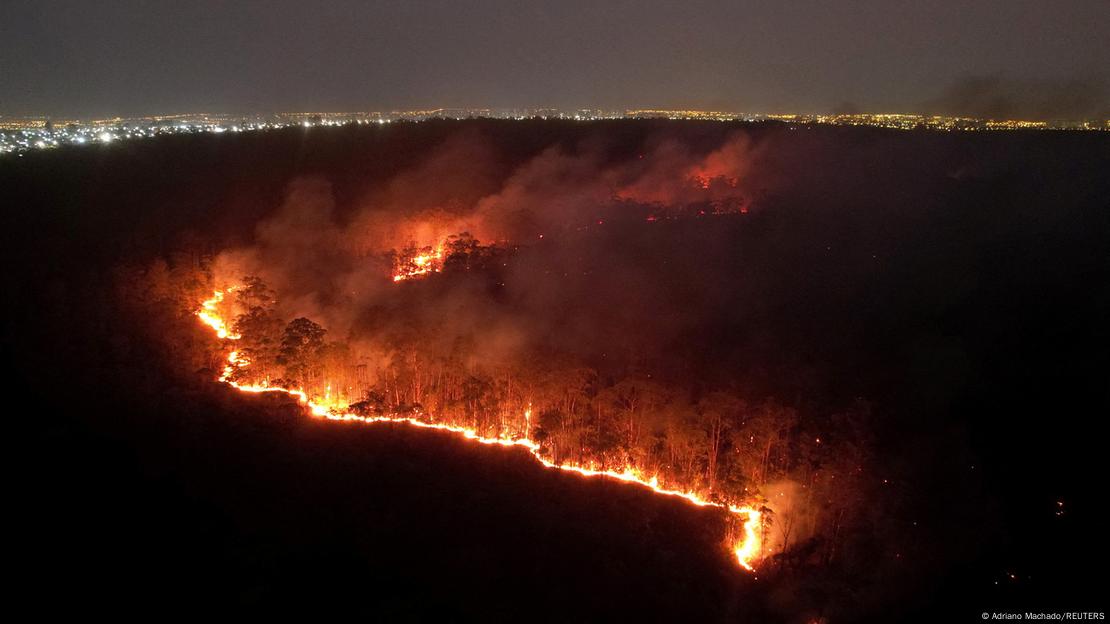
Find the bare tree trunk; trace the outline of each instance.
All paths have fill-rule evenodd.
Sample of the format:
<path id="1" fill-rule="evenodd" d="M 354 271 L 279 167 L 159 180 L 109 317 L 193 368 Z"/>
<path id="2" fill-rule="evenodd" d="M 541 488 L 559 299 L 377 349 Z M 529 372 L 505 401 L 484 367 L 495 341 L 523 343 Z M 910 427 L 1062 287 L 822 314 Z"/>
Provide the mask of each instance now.
<path id="1" fill-rule="evenodd" d="M 759 480 L 757 482 L 760 487 L 765 486 L 767 479 L 767 475 L 770 458 L 770 452 L 773 445 L 773 438 L 769 436 L 762 458 Z"/>
<path id="2" fill-rule="evenodd" d="M 417 350 L 414 348 L 412 352 L 413 382 L 413 403 L 422 403 L 422 384 Z"/>
<path id="3" fill-rule="evenodd" d="M 714 491 L 719 451 L 722 437 L 723 425 L 722 420 L 719 416 L 713 420 L 711 431 L 709 455 L 707 465 L 707 477 L 708 488 L 710 492 Z"/>
<path id="4" fill-rule="evenodd" d="M 792 510 L 791 513 L 779 516 L 780 522 L 781 532 L 783 536 L 783 543 L 780 552 L 785 553 L 788 547 L 790 538 L 795 522 L 795 514 Z"/>

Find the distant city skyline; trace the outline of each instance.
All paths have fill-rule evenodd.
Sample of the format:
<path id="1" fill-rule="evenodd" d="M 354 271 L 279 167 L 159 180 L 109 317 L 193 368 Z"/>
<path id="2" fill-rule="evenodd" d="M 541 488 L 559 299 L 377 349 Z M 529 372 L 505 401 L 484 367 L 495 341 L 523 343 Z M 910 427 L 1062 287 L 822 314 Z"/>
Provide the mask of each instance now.
<path id="1" fill-rule="evenodd" d="M 950 116 L 929 116 L 906 114 L 845 114 L 823 115 L 783 114 L 747 114 L 716 111 L 676 110 L 641 110 L 609 111 L 597 109 L 578 109 L 566 111 L 555 109 L 444 109 L 377 112 L 309 112 L 245 115 L 209 114 L 203 113 L 103 119 L 71 119 L 36 116 L 18 117 L 0 116 L 0 156 L 61 147 L 112 143 L 123 140 L 137 140 L 172 134 L 243 132 L 271 130 L 301 126 L 305 127 L 391 124 L 395 122 L 419 122 L 434 119 L 470 119 L 481 118 L 507 120 L 546 118 L 585 122 L 612 119 L 656 119 L 731 122 L 785 122 L 793 129 L 823 125 L 866 126 L 895 130 L 959 131 L 963 132 L 1027 130 L 1110 131 L 1110 119 L 1055 121 L 997 120 Z"/>
<path id="2" fill-rule="evenodd" d="M 1109 115 L 1110 2 L 1090 0 L 1049 3 L 1026 0 L 926 3 L 904 0 L 866 0 L 851 3 L 805 2 L 500 2 L 236 2 L 31 2 L 17 0 L 6 4 L 0 31 L 0 115 L 101 118 L 199 112 L 246 114 L 294 111 L 381 111 L 438 108 L 679 109 L 775 113 L 929 113 L 1010 119 L 1102 118 Z"/>

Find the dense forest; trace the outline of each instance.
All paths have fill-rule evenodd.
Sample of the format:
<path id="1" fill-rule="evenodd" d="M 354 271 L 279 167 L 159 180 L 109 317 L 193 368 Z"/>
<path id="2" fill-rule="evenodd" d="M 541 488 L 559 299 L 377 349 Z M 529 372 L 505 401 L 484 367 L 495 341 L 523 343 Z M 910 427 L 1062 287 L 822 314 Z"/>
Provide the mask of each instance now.
<path id="1" fill-rule="evenodd" d="M 1046 580 L 1041 569 L 1061 567 L 1091 535 L 1082 416 L 1103 408 L 1107 294 L 1105 140 L 1092 134 L 1018 133 L 979 135 L 733 124 L 506 122 L 400 124 L 386 128 L 293 130 L 233 137 L 175 137 L 82 151 L 62 150 L 2 163 L 3 182 L 27 210 L 8 213 L 8 232 L 37 232 L 35 242 L 8 245 L 16 272 L 6 336 L 22 360 L 18 380 L 46 414 L 32 447 L 55 459 L 44 479 L 76 501 L 79 483 L 106 483 L 113 504 L 95 525 L 127 559 L 180 580 L 205 567 L 188 549 L 225 563 L 229 575 L 207 578 L 220 601 L 253 610 L 286 588 L 281 576 L 309 567 L 344 587 L 384 576 L 398 596 L 428 582 L 457 587 L 435 613 L 480 614 L 478 594 L 504 582 L 522 607 L 541 595 L 556 619 L 625 612 L 693 614 L 703 619 L 879 619 L 945 601 L 978 612 L 1008 601 L 1091 595 L 1078 572 Z M 243 357 L 231 380 L 302 389 L 340 409 L 467 425 L 489 436 L 529 436 L 552 461 L 637 470 L 712 499 L 756 504 L 766 511 L 759 574 L 747 576 L 728 561 L 721 518 L 676 519 L 680 512 L 609 485 L 552 484 L 510 459 L 387 430 L 319 429 L 291 399 L 243 396 L 217 383 L 233 346 Z M 163 490 L 154 504 L 162 528 L 194 536 L 159 563 L 111 522 L 145 507 L 136 491 Z M 65 497 L 35 507 L 51 515 L 56 553 L 103 557 L 113 549 L 79 544 Z M 196 318 L 199 305 L 224 288 L 220 311 L 239 339 L 222 342 Z M 484 513 L 520 528 L 521 536 L 481 539 Z M 405 613 L 406 606 L 364 595 L 367 613 Z M 451 494 L 433 502 L 411 499 L 417 483 Z M 304 609 L 329 592 L 324 583 L 305 587 Z M 539 556 L 536 570 L 504 553 L 511 548 Z M 1055 427 L 1024 424 L 1037 413 L 1059 415 Z M 452 536 L 440 548 L 418 545 L 426 533 Z M 392 548 L 373 526 L 411 537 Z M 142 583 L 153 597 L 181 599 L 172 589 Z M 493 572 L 511 561 L 522 577 L 510 581 Z M 1053 549 L 1028 548 L 1046 533 L 1058 536 Z M 435 254 L 436 269 L 425 274 L 414 258 Z M 251 580 L 254 593 L 236 593 L 237 575 Z M 456 566 L 444 552 L 485 566 Z M 239 452 L 267 458 L 248 468 Z M 451 497 L 477 504 L 459 512 Z M 574 522 L 546 523 L 563 512 Z"/>

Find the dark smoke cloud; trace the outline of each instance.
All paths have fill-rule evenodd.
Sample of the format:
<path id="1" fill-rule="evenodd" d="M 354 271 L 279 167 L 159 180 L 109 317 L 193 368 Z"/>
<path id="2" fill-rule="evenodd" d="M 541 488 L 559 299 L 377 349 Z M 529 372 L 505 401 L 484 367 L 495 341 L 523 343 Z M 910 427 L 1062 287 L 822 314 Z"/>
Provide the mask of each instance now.
<path id="1" fill-rule="evenodd" d="M 1067 80 L 1020 80 L 999 75 L 966 76 L 952 84 L 938 97 L 924 104 L 923 113 L 994 119 L 1051 120 L 1058 119 L 1110 119 L 1110 94 L 1105 81 L 1097 78 L 1075 78 Z"/>

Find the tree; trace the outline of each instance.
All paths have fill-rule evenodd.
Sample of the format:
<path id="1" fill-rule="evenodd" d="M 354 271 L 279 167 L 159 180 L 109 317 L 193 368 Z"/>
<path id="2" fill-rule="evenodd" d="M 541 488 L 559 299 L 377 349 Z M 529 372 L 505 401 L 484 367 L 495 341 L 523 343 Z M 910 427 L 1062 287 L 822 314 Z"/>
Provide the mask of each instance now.
<path id="1" fill-rule="evenodd" d="M 707 447 L 706 454 L 707 460 L 706 479 L 708 488 L 711 492 L 715 489 L 718 470 L 718 465 L 725 434 L 731 427 L 742 408 L 741 402 L 733 395 L 722 392 L 713 392 L 700 400 L 697 407 L 705 429 Z"/>
<path id="2" fill-rule="evenodd" d="M 304 317 L 300 317 L 290 322 L 284 330 L 277 362 L 285 367 L 285 382 L 290 385 L 299 385 L 306 388 L 318 380 L 321 372 L 326 330 L 314 322 Z"/>
<path id="3" fill-rule="evenodd" d="M 559 409 L 545 409 L 535 415 L 532 435 L 533 439 L 539 443 L 549 452 L 549 456 L 557 463 L 561 463 L 562 458 L 559 450 L 563 446 L 566 417 Z"/>
<path id="4" fill-rule="evenodd" d="M 248 276 L 244 278 L 244 284 L 234 291 L 238 305 L 245 311 L 235 318 L 232 329 L 239 336 L 238 349 L 241 357 L 251 365 L 233 372 L 232 379 L 238 381 L 246 381 L 248 377 L 256 381 L 276 376 L 282 336 L 282 320 L 277 316 L 275 295 L 259 277 Z"/>
<path id="5" fill-rule="evenodd" d="M 780 404 L 772 399 L 768 399 L 751 414 L 747 414 L 742 424 L 742 429 L 737 442 L 744 452 L 750 479 L 756 486 L 761 487 L 781 474 L 790 436 L 796 429 L 798 422 L 797 412 Z"/>
<path id="6" fill-rule="evenodd" d="M 606 390 L 603 395 L 621 415 L 623 422 L 622 429 L 625 438 L 624 442 L 629 451 L 635 448 L 643 427 L 643 412 L 652 410 L 665 402 L 667 398 L 665 389 L 654 381 L 637 377 L 633 377 L 620 381 Z"/>
<path id="7" fill-rule="evenodd" d="M 255 307 L 271 308 L 276 302 L 276 294 L 266 285 L 262 279 L 256 276 L 247 276 L 243 278 L 243 284 L 235 288 L 235 293 L 237 301 L 243 309 L 248 311 Z"/>
<path id="8" fill-rule="evenodd" d="M 444 270 L 467 270 L 472 268 L 472 260 L 480 251 L 479 243 L 467 231 L 460 234 L 449 236 L 445 245 L 444 254 Z"/>

